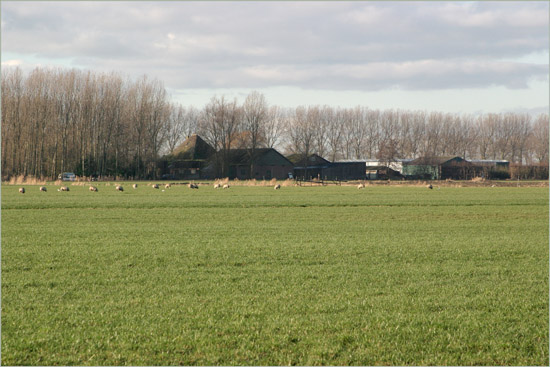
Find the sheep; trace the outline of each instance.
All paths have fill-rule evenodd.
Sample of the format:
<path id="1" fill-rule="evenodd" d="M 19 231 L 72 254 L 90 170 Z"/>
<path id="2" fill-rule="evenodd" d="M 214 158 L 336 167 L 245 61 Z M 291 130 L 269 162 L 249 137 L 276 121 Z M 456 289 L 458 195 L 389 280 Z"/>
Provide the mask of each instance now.
<path id="1" fill-rule="evenodd" d="M 47 188 L 45 186 L 41 186 L 39 189 L 39 191 L 44 192 L 48 191 L 47 190 Z"/>
<path id="2" fill-rule="evenodd" d="M 427 187 L 430 189 L 433 189 L 432 183 L 431 185 L 430 183 Z"/>
<path id="3" fill-rule="evenodd" d="M 151 186 L 155 189 L 159 189 L 159 185 L 158 184 L 154 184 Z"/>
<path id="4" fill-rule="evenodd" d="M 24 194 L 25 193 L 25 189 L 26 188 L 22 187 L 20 188 L 19 189 L 19 193 Z"/>
<path id="5" fill-rule="evenodd" d="M 365 188 L 365 185 L 362 183 L 358 185 L 357 188 L 357 189 L 361 189 Z"/>
<path id="6" fill-rule="evenodd" d="M 137 189 L 138 185 L 135 183 L 132 185 L 133 189 Z"/>
<path id="7" fill-rule="evenodd" d="M 68 191 L 66 192 L 70 191 L 68 186 L 63 186 L 58 190 L 61 191 Z"/>
<path id="8" fill-rule="evenodd" d="M 171 183 L 170 185 L 169 183 L 165 185 L 165 189 L 167 189 L 171 188 Z"/>
<path id="9" fill-rule="evenodd" d="M 223 189 L 229 189 L 230 187 L 230 185 L 228 184 L 224 184 L 223 187 Z"/>
<path id="10" fill-rule="evenodd" d="M 120 192 L 124 191 L 123 187 L 120 185 L 118 185 L 114 188 L 118 191 L 122 191 Z"/>
<path id="11" fill-rule="evenodd" d="M 281 188 L 281 185 L 280 184 L 276 184 L 274 187 L 275 190 L 277 190 Z"/>
<path id="12" fill-rule="evenodd" d="M 94 192 L 98 192 L 98 188 L 94 186 L 90 186 L 89 189 L 89 191 Z"/>
<path id="13" fill-rule="evenodd" d="M 191 189 L 197 189 L 199 188 L 197 184 L 191 183 L 187 186 Z"/>
<path id="14" fill-rule="evenodd" d="M 217 182 L 214 186 L 214 189 L 217 189 L 221 187 L 222 186 L 218 183 Z"/>

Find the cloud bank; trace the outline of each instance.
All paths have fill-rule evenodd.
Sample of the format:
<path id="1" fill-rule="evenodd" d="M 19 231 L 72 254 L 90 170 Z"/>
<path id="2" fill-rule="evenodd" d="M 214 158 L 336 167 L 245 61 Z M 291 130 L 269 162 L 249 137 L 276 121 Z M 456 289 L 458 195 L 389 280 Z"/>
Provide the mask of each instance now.
<path id="1" fill-rule="evenodd" d="M 92 70 L 118 71 L 135 76 L 146 74 L 163 80 L 167 87 L 175 89 L 204 88 L 258 88 L 287 86 L 309 89 L 372 91 L 395 88 L 405 90 L 428 90 L 489 87 L 526 88 L 530 80 L 548 81 L 549 10 L 546 2 L 234 2 L 34 2 L 2 2 L 2 66 L 25 65 L 25 56 L 43 65 L 61 63 Z M 527 55 L 539 55 L 534 62 L 521 61 Z"/>

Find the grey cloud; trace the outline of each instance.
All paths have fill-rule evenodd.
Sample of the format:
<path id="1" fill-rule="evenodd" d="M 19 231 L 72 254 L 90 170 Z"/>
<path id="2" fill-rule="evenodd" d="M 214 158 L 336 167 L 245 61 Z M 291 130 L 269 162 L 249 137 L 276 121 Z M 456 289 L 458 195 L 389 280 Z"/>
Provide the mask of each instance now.
<path id="1" fill-rule="evenodd" d="M 297 3 L 281 2 L 160 2 L 44 2 L 28 3 L 2 2 L 2 53 L 29 54 L 44 58 L 71 58 L 83 68 L 120 71 L 134 75 L 147 74 L 158 77 L 173 89 L 221 87 L 245 88 L 283 85 L 313 88 L 374 90 L 397 87 L 407 89 L 440 89 L 499 85 L 514 88 L 525 87 L 530 79 L 548 79 L 548 66 L 498 62 L 503 58 L 516 58 L 532 52 L 548 50 L 548 2 L 421 3 L 415 2 L 301 2 Z"/>

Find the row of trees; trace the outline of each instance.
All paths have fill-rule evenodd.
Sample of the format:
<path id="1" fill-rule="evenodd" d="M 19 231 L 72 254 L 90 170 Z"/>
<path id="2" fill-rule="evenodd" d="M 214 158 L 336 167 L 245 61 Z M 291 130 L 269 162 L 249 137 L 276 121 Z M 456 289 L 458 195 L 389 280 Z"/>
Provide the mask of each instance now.
<path id="1" fill-rule="evenodd" d="M 331 160 L 344 159 L 378 158 L 385 160 L 392 160 L 396 158 L 415 158 L 421 156 L 436 156 L 449 155 L 465 157 L 471 159 L 499 159 L 522 163 L 548 162 L 548 114 L 543 114 L 534 119 L 528 114 L 511 113 L 489 114 L 478 116 L 433 112 L 393 110 L 374 110 L 363 107 L 349 108 L 335 108 L 328 106 L 308 106 L 289 111 L 288 141 L 290 149 L 294 151 L 316 153 Z"/>
<path id="2" fill-rule="evenodd" d="M 182 108 L 171 103 L 164 87 L 158 80 L 149 80 L 146 76 L 136 81 L 127 80 L 116 74 L 100 74 L 73 70 L 49 69 L 36 69 L 25 77 L 19 68 L 2 70 L 2 173 L 4 177 L 15 175 L 30 175 L 38 177 L 56 177 L 60 172 L 72 171 L 80 175 L 123 175 L 139 177 L 146 177 L 154 171 L 155 162 L 161 151 L 166 145 L 170 120 L 178 119 Z"/>
<path id="3" fill-rule="evenodd" d="M 549 114 L 542 114 L 534 119 L 528 114 L 513 113 L 489 114 L 478 116 L 434 112 L 393 110 L 380 111 L 359 106 L 354 108 L 336 108 L 329 106 L 302 106 L 292 109 L 283 109 L 276 106 L 269 107 L 263 95 L 257 92 L 251 92 L 240 108 L 235 100 L 229 103 L 223 98 L 214 97 L 204 110 L 202 118 L 198 118 L 198 131 L 225 157 L 230 148 L 248 148 L 252 157 L 256 148 L 280 146 L 287 153 L 297 153 L 307 156 L 314 153 L 333 161 L 375 158 L 390 162 L 398 158 L 415 158 L 421 156 L 459 156 L 471 159 L 497 159 L 526 164 L 548 163 L 549 147 Z"/>
<path id="4" fill-rule="evenodd" d="M 252 158 L 257 148 L 274 147 L 285 153 L 318 154 L 330 160 L 376 158 L 389 161 L 399 158 L 413 158 L 421 156 L 456 155 L 472 159 L 501 159 L 522 163 L 548 163 L 548 113 L 533 119 L 529 114 L 512 113 L 488 114 L 479 116 L 404 110 L 375 110 L 360 106 L 353 108 L 337 108 L 329 106 L 302 106 L 290 108 L 269 105 L 261 93 L 251 92 L 241 105 L 236 99 L 230 100 L 223 96 L 213 98 L 204 108 L 186 107 L 172 103 L 162 83 L 145 77 L 133 81 L 114 73 L 106 74 L 60 69 L 37 69 L 25 76 L 19 68 L 9 68 L 2 71 L 2 170 L 4 178 L 14 175 L 31 175 L 39 177 L 54 177 L 62 171 L 72 171 L 80 175 L 120 176 L 140 178 L 151 178 L 157 176 L 156 163 L 161 156 L 170 152 L 192 133 L 198 133 L 217 150 L 218 175 L 227 176 L 230 148 L 247 148 Z"/>

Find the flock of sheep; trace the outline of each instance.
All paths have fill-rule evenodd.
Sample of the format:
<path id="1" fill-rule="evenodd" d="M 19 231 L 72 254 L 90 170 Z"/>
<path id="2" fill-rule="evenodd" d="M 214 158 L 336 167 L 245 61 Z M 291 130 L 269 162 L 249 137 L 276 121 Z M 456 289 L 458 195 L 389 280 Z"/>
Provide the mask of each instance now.
<path id="1" fill-rule="evenodd" d="M 227 184 L 222 185 L 219 183 L 217 183 L 213 186 L 215 190 L 221 188 L 225 189 L 229 189 L 231 185 Z M 194 183 L 189 183 L 187 186 L 191 189 L 199 189 L 198 185 Z M 62 186 L 56 191 L 69 191 L 69 186 Z M 90 186 L 88 191 L 94 192 L 98 192 L 98 188 L 94 186 Z M 115 188 L 118 191 L 124 191 L 124 187 L 120 185 L 116 185 Z M 365 188 L 365 184 L 361 183 L 357 185 L 357 189 L 361 189 Z M 46 192 L 47 190 L 46 186 L 42 186 L 38 189 L 42 192 Z M 23 194 L 25 193 L 25 188 L 20 186 L 19 192 Z M 279 190 L 281 187 L 281 185 L 277 183 L 274 187 L 275 190 Z M 151 186 L 155 189 L 159 189 L 159 184 L 154 184 Z M 165 189 L 171 188 L 171 184 L 169 183 L 165 185 Z M 138 185 L 135 183 L 132 185 L 133 189 L 137 189 Z M 427 187 L 429 189 L 433 189 L 433 187 L 430 183 Z"/>
<path id="2" fill-rule="evenodd" d="M 227 189 L 231 188 L 229 184 L 223 184 L 217 183 L 212 186 L 216 189 L 220 188 Z M 189 183 L 187 186 L 191 189 L 199 189 L 198 185 L 194 183 Z M 56 190 L 59 191 L 70 191 L 69 186 L 63 186 Z M 95 186 L 89 186 L 89 191 L 94 192 L 98 192 L 98 188 Z M 115 188 L 116 191 L 124 191 L 124 187 L 121 185 L 116 185 Z M 47 192 L 47 188 L 44 186 L 40 186 L 39 190 L 42 192 Z M 24 194 L 25 192 L 25 187 L 19 187 L 19 193 Z M 159 189 L 160 187 L 157 183 L 150 186 L 155 189 Z M 276 184 L 274 187 L 275 191 L 281 188 L 281 184 Z M 170 189 L 172 185 L 169 183 L 165 185 L 165 189 Z M 137 189 L 139 185 L 135 183 L 132 185 L 133 189 Z"/>

